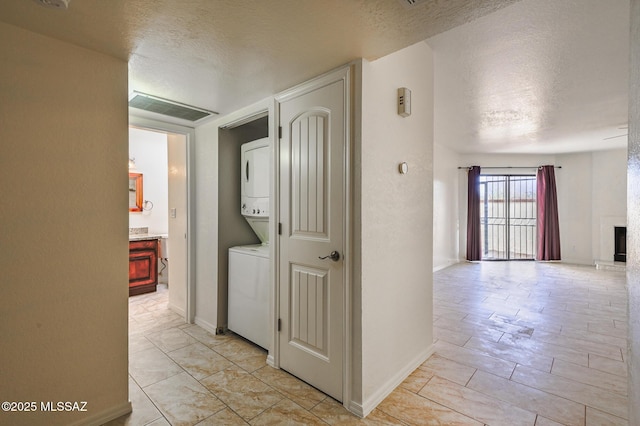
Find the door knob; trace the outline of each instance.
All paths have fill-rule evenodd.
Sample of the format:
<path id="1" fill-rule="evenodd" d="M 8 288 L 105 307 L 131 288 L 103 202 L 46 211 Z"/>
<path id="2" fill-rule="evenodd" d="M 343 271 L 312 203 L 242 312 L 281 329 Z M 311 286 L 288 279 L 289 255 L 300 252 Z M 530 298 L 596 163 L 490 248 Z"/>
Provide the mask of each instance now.
<path id="1" fill-rule="evenodd" d="M 319 256 L 319 259 L 323 260 L 328 258 L 332 260 L 333 261 L 337 261 L 340 259 L 340 255 L 338 251 L 333 251 L 328 255 L 323 257 Z"/>

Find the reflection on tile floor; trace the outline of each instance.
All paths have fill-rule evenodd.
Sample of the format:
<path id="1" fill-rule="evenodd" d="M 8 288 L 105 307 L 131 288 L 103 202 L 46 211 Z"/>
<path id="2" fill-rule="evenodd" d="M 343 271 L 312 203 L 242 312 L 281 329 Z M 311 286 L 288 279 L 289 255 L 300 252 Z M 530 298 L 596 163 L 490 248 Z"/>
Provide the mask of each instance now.
<path id="1" fill-rule="evenodd" d="M 434 274 L 434 316 L 435 354 L 415 371 L 365 419 L 359 419 L 348 412 L 340 404 L 286 373 L 266 366 L 266 352 L 234 335 L 215 336 L 195 325 L 185 325 L 180 317 L 168 309 L 166 286 L 160 286 L 157 293 L 130 297 L 130 397 L 134 412 L 108 425 L 239 425 L 320 424 L 343 425 L 359 424 L 392 425 L 627 425 L 627 393 L 626 344 L 627 304 L 624 273 L 600 270 L 590 267 L 528 262 L 485 262 L 457 264 Z"/>

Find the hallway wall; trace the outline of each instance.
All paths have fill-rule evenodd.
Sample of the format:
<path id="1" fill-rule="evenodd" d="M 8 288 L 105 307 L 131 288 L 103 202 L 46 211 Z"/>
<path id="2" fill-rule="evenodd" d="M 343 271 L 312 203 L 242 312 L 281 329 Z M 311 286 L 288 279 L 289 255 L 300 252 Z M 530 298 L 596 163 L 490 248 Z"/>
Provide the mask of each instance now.
<path id="1" fill-rule="evenodd" d="M 362 402 L 365 415 L 406 376 L 431 354 L 433 340 L 432 279 L 433 239 L 433 55 L 427 43 L 418 43 L 372 62 L 363 61 L 361 147 L 356 140 L 355 161 L 361 165 L 355 169 L 361 180 L 355 179 L 356 216 L 360 210 L 361 241 L 354 240 L 355 250 L 361 253 L 360 270 L 354 271 L 354 292 L 358 293 L 362 303 L 352 312 L 356 316 L 361 308 L 361 318 L 354 320 L 354 328 L 361 322 L 362 334 Z M 412 114 L 406 118 L 397 114 L 397 90 L 400 86 L 411 89 Z M 399 173 L 398 164 L 407 161 L 408 174 Z"/>
<path id="2" fill-rule="evenodd" d="M 0 179 L 3 207 L 0 211 L 0 272 L 0 335 L 3 339 L 0 354 L 0 393 L 3 401 L 87 401 L 86 412 L 0 412 L 0 424 L 25 425 L 99 424 L 130 411 L 128 396 L 127 312 L 128 306 L 128 237 L 127 149 L 128 145 L 127 62 L 5 24 L 0 23 Z"/>
<path id="3" fill-rule="evenodd" d="M 439 144 L 434 144 L 433 181 L 433 271 L 439 270 L 458 262 L 466 255 L 460 252 L 462 246 L 460 242 L 461 234 L 467 230 L 460 228 L 460 216 L 466 207 L 466 199 L 464 203 L 465 208 L 460 207 L 461 200 L 459 194 L 459 176 L 462 176 L 457 168 L 460 163 L 460 155 L 447 147 Z"/>

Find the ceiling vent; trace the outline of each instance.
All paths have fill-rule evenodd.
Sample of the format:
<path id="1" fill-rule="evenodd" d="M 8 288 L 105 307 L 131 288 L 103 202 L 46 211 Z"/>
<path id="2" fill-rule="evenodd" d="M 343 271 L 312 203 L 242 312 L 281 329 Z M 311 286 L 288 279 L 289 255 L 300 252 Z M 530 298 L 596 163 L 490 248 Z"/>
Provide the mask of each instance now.
<path id="1" fill-rule="evenodd" d="M 70 0 L 35 0 L 36 2 L 42 6 L 49 8 L 56 9 L 60 9 L 64 10 L 68 9 L 69 4 Z"/>
<path id="2" fill-rule="evenodd" d="M 188 105 L 143 93 L 134 91 L 133 96 L 129 101 L 129 106 L 134 108 L 159 114 L 192 122 L 196 122 L 212 115 L 216 115 L 219 113 Z"/>

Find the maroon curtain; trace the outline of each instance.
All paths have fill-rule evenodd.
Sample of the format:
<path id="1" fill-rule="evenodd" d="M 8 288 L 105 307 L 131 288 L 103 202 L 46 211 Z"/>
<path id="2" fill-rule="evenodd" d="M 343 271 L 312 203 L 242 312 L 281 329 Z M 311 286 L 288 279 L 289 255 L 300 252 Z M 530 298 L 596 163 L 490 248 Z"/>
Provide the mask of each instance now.
<path id="1" fill-rule="evenodd" d="M 468 172 L 468 205 L 467 228 L 467 252 L 466 259 L 472 261 L 481 260 L 480 217 L 480 186 L 479 182 L 480 174 L 480 166 L 472 166 Z"/>
<path id="2" fill-rule="evenodd" d="M 537 172 L 537 231 L 538 235 L 537 248 L 537 260 L 561 260 L 559 225 L 557 203 L 557 193 L 555 179 L 554 166 L 546 165 L 539 168 Z"/>

